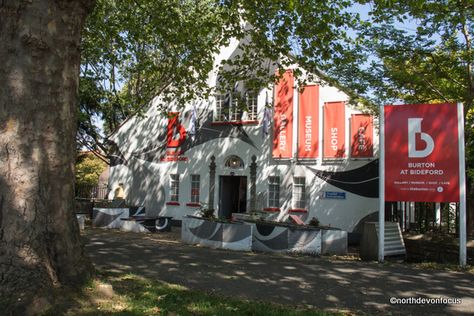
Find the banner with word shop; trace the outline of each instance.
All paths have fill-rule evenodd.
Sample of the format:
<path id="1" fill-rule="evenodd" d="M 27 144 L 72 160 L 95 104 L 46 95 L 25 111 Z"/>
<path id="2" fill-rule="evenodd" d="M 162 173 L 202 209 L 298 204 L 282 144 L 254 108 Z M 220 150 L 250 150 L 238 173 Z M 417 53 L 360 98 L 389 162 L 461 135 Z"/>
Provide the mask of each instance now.
<path id="1" fill-rule="evenodd" d="M 351 158 L 368 158 L 373 157 L 373 136 L 374 132 L 373 123 L 373 116 L 368 114 L 353 114 L 351 117 Z"/>
<path id="2" fill-rule="evenodd" d="M 318 158 L 319 118 L 319 85 L 308 85 L 299 93 L 298 124 L 298 158 Z"/>
<path id="3" fill-rule="evenodd" d="M 459 141 L 457 104 L 439 104 L 388 105 L 384 107 L 385 135 L 385 201 L 445 202 L 456 202 L 460 201 L 459 184 Z"/>
<path id="4" fill-rule="evenodd" d="M 324 139 L 323 143 L 324 153 L 324 158 L 343 158 L 346 156 L 345 151 L 345 102 L 326 102 L 324 106 L 324 133 L 323 135 Z"/>
<path id="5" fill-rule="evenodd" d="M 294 78 L 291 70 L 287 70 L 277 84 L 275 88 L 274 109 L 274 119 L 273 142 L 272 154 L 273 158 L 292 158 L 293 124 L 293 109 L 294 87 Z"/>

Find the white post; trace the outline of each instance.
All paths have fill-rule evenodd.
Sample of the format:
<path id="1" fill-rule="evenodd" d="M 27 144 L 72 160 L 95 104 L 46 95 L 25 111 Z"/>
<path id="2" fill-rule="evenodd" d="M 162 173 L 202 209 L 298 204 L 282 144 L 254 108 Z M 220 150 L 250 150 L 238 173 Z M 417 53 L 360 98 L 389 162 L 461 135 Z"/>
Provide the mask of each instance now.
<path id="1" fill-rule="evenodd" d="M 460 205 L 459 232 L 459 238 L 460 256 L 459 258 L 461 267 L 465 267 L 467 262 L 466 243 L 466 198 L 465 175 L 465 156 L 464 133 L 464 120 L 463 107 L 462 103 L 457 103 L 458 121 L 458 129 L 459 159 L 459 178 L 460 196 L 460 200 L 459 207 Z"/>
<path id="2" fill-rule="evenodd" d="M 401 207 L 401 212 L 402 224 L 402 231 L 405 231 L 407 227 L 406 226 L 406 203 L 404 202 L 399 202 Z"/>
<path id="3" fill-rule="evenodd" d="M 415 221 L 415 202 L 408 202 L 408 206 L 410 209 L 410 222 L 414 223 Z"/>
<path id="4" fill-rule="evenodd" d="M 439 203 L 435 203 L 435 224 L 438 226 L 442 225 L 441 224 L 441 204 Z"/>
<path id="5" fill-rule="evenodd" d="M 321 92 L 319 98 L 318 120 L 319 124 L 318 135 L 319 135 L 318 140 L 318 147 L 319 159 L 319 163 L 322 164 L 323 158 L 323 148 L 324 136 L 323 138 L 324 129 L 323 124 L 324 124 L 323 120 L 324 110 L 325 99 L 324 101 L 321 97 Z"/>
<path id="6" fill-rule="evenodd" d="M 385 179 L 384 174 L 385 165 L 384 140 L 384 106 L 381 106 L 380 110 L 379 139 L 379 229 L 378 252 L 378 260 L 381 264 L 384 260 L 384 247 L 385 213 L 385 189 L 384 184 Z"/>

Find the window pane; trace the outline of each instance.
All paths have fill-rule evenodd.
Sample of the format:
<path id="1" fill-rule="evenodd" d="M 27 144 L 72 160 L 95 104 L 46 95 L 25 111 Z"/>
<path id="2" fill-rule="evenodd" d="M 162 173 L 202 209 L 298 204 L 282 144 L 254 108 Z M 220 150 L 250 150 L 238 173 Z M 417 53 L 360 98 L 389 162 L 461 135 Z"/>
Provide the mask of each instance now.
<path id="1" fill-rule="evenodd" d="M 305 208 L 306 206 L 305 185 L 305 177 L 294 177 L 293 182 L 293 207 L 296 208 Z"/>
<path id="2" fill-rule="evenodd" d="M 179 175 L 177 174 L 171 174 L 170 177 L 170 201 L 179 201 Z"/>
<path id="3" fill-rule="evenodd" d="M 252 92 L 249 92 L 247 95 L 247 105 L 246 103 L 248 110 L 248 119 L 251 120 L 257 120 L 257 94 Z"/>
<path id="4" fill-rule="evenodd" d="M 216 112 L 215 119 L 218 121 L 224 121 L 226 120 L 225 109 L 225 95 L 221 94 L 217 95 L 216 96 Z"/>
<path id="5" fill-rule="evenodd" d="M 280 205 L 279 201 L 280 181 L 278 176 L 272 176 L 267 180 L 269 181 L 268 198 L 268 206 L 271 207 L 279 207 Z"/>
<path id="6" fill-rule="evenodd" d="M 241 110 L 239 107 L 239 95 L 237 94 L 233 94 L 232 96 L 231 105 L 229 111 L 229 116 L 231 121 L 239 121 L 241 118 L 242 111 Z"/>
<path id="7" fill-rule="evenodd" d="M 191 175 L 191 202 L 195 203 L 199 203 L 200 197 L 200 175 Z"/>

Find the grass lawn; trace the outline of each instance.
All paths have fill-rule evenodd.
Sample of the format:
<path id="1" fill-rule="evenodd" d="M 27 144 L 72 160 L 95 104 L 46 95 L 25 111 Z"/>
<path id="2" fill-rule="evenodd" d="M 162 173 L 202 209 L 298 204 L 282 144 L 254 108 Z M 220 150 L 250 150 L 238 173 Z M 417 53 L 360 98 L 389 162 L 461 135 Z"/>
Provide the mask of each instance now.
<path id="1" fill-rule="evenodd" d="M 121 274 L 103 273 L 83 289 L 82 293 L 60 293 L 60 298 L 44 315 L 186 315 L 325 315 L 347 315 L 347 313 L 339 312 L 327 312 L 259 302 L 222 297 L 211 293 L 206 293 L 190 290 L 184 287 L 151 280 L 132 274 L 125 275 Z"/>

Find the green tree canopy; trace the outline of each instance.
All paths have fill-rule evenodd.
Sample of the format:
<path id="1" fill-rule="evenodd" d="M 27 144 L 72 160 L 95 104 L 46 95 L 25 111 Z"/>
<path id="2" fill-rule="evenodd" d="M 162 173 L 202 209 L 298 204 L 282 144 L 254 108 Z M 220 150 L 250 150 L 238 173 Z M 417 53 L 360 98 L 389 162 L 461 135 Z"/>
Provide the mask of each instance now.
<path id="1" fill-rule="evenodd" d="M 99 115 L 106 123 L 106 131 L 112 131 L 130 114 L 135 113 L 158 94 L 164 102 L 174 97 L 183 103 L 190 99 L 207 96 L 211 92 L 206 81 L 208 73 L 212 69 L 215 53 L 231 37 L 251 39 L 242 43 L 242 52 L 226 65 L 227 71 L 222 71 L 222 78 L 228 82 L 244 80 L 250 88 L 262 86 L 274 80 L 262 66 L 273 60 L 282 69 L 293 63 L 297 63 L 326 81 L 342 88 L 351 96 L 354 103 L 362 103 L 376 111 L 380 105 L 396 102 L 464 102 L 466 111 L 466 128 L 468 155 L 468 166 L 473 167 L 472 139 L 474 84 L 472 63 L 474 59 L 472 45 L 474 4 L 470 0 L 358 1 L 339 0 L 271 1 L 219 1 L 207 0 L 195 1 L 151 0 L 129 1 L 99 0 L 96 9 L 89 19 L 84 33 L 81 90 L 81 124 L 78 138 L 82 144 L 103 145 L 91 118 Z M 241 21 L 247 21 L 247 27 L 243 27 Z M 105 151 L 107 146 L 99 146 Z"/>
<path id="2" fill-rule="evenodd" d="M 95 155 L 90 152 L 84 152 L 79 154 L 76 160 L 76 172 L 75 176 L 76 186 L 82 186 L 86 185 L 88 186 L 97 185 L 99 180 L 100 176 L 107 167 L 107 164 Z"/>
<path id="3" fill-rule="evenodd" d="M 104 142 L 103 134 L 96 126 L 97 119 L 103 120 L 105 134 L 115 130 L 126 117 L 137 113 L 155 97 L 159 95 L 163 104 L 172 99 L 176 99 L 183 104 L 188 100 L 206 96 L 211 92 L 207 82 L 208 74 L 213 68 L 214 58 L 219 49 L 237 28 L 231 26 L 239 21 L 237 13 L 232 14 L 216 1 L 211 0 L 187 1 L 165 0 L 161 1 L 147 0 L 132 1 L 98 0 L 94 11 L 88 18 L 84 31 L 82 46 L 82 61 L 81 66 L 79 131 L 77 135 L 78 144 L 106 156 L 107 146 Z"/>

